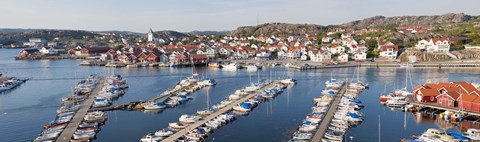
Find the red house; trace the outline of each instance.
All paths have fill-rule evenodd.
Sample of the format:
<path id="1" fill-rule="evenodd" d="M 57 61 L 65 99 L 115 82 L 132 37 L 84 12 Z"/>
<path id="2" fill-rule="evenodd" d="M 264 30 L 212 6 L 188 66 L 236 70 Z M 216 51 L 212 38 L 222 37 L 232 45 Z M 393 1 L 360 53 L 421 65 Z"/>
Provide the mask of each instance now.
<path id="1" fill-rule="evenodd" d="M 477 95 L 471 95 L 465 94 L 461 94 L 458 101 L 459 103 L 459 109 L 468 111 L 472 111 L 475 109 L 473 109 L 474 107 L 472 106 L 479 106 L 477 105 L 472 105 L 477 102 L 475 102 L 476 98 L 478 102 L 478 100 L 479 100 Z"/>
<path id="2" fill-rule="evenodd" d="M 437 104 L 441 106 L 450 107 L 457 107 L 458 105 L 457 99 L 459 98 L 460 94 L 455 90 L 459 90 L 458 89 L 450 87 L 446 88 L 445 87 L 439 90 L 439 91 L 441 94 L 436 97 L 437 101 Z"/>
<path id="3" fill-rule="evenodd" d="M 436 97 L 441 94 L 440 93 L 437 89 L 429 88 L 422 88 L 424 89 L 420 89 L 416 92 L 415 93 L 415 98 L 420 102 L 437 102 L 437 98 Z"/>

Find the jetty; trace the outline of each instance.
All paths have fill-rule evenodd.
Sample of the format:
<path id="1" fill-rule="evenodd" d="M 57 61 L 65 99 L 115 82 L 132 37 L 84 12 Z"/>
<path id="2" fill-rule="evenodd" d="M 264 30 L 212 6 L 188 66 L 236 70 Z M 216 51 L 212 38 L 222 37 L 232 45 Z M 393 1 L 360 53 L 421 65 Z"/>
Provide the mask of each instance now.
<path id="1" fill-rule="evenodd" d="M 230 111 L 231 110 L 236 106 L 243 102 L 244 102 L 251 98 L 255 96 L 262 91 L 267 88 L 268 88 L 272 87 L 281 82 L 279 80 L 273 81 L 275 82 L 270 83 L 259 89 L 254 93 L 252 93 L 242 98 L 237 100 L 229 105 L 207 116 L 203 117 L 203 119 L 194 123 L 190 125 L 185 128 L 178 131 L 174 134 L 162 140 L 164 142 L 171 142 L 176 140 L 186 134 L 187 134 L 187 132 L 203 125 L 207 122 L 211 120 L 220 115 Z"/>
<path id="2" fill-rule="evenodd" d="M 452 112 L 456 112 L 460 111 L 459 108 L 455 108 L 442 106 L 437 104 L 438 103 L 433 103 L 419 102 L 415 99 L 414 99 L 413 95 L 408 95 L 407 98 L 408 103 L 415 106 L 415 108 L 428 108 L 438 110 L 448 111 Z M 471 115 L 472 116 L 480 117 L 480 113 L 476 112 L 469 111 L 467 110 L 461 110 L 465 116 Z"/>
<path id="3" fill-rule="evenodd" d="M 318 129 L 314 135 L 313 139 L 310 141 L 314 142 L 318 142 L 322 141 L 322 139 L 327 130 L 330 123 L 333 118 L 341 99 L 346 92 L 346 86 L 348 86 L 348 83 L 343 83 L 340 90 L 336 93 L 335 97 L 328 110 L 325 116 L 321 122 Z"/>
<path id="4" fill-rule="evenodd" d="M 70 141 L 74 133 L 83 120 L 85 116 L 90 109 L 94 102 L 96 97 L 105 85 L 106 79 L 105 77 L 101 77 L 99 82 L 97 84 L 92 92 L 88 97 L 83 103 L 80 109 L 75 113 L 73 118 L 72 119 L 67 125 L 66 127 L 56 140 L 56 142 L 59 142 Z"/>

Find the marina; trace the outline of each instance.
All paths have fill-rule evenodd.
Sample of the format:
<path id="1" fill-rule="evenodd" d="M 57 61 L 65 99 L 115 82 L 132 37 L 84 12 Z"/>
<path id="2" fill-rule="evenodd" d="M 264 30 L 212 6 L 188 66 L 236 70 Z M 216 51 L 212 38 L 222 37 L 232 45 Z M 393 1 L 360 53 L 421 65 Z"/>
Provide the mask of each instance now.
<path id="1" fill-rule="evenodd" d="M 97 84 L 91 94 L 88 97 L 82 104 L 81 108 L 77 111 L 75 112 L 73 117 L 71 121 L 67 124 L 65 128 L 62 132 L 58 137 L 56 141 L 57 142 L 62 142 L 66 140 L 72 139 L 73 135 L 82 121 L 89 110 L 94 103 L 97 95 L 99 95 L 100 92 L 103 87 L 105 82 L 105 78 L 101 77 L 103 78 L 99 78 L 98 85 Z"/>
<path id="2" fill-rule="evenodd" d="M 202 118 L 203 119 L 192 124 L 187 126 L 184 128 L 177 131 L 177 132 L 170 136 L 162 140 L 166 142 L 173 141 L 180 138 L 180 137 L 185 136 L 187 131 L 192 130 L 206 124 L 206 123 L 215 118 L 221 115 L 231 111 L 235 109 L 235 107 L 240 105 L 242 103 L 252 98 L 253 98 L 263 91 L 268 88 L 271 88 L 276 86 L 281 82 L 278 80 L 265 85 L 254 92 L 250 93 L 246 96 L 236 100 L 228 105 L 220 109 L 219 109 L 213 113 Z"/>
<path id="3" fill-rule="evenodd" d="M 87 76 L 92 73 L 109 75 L 108 70 L 115 70 L 115 73 L 120 74 L 128 81 L 130 86 L 128 93 L 133 95 L 126 95 L 113 102 L 112 106 L 126 104 L 147 98 L 155 98 L 162 92 L 171 88 L 173 82 L 177 82 L 191 75 L 191 69 L 187 68 L 136 68 L 132 69 L 122 68 L 110 69 L 78 66 L 79 60 L 37 61 L 32 61 L 25 65 L 11 63 L 7 60 L 0 61 L 5 66 L 4 71 L 14 70 L 25 72 L 26 75 L 18 74 L 11 75 L 24 78 L 31 78 L 29 82 L 1 97 L 0 122 L 3 127 L 0 131 L 5 135 L 1 141 L 28 141 L 34 139 L 38 133 L 38 127 L 50 121 L 55 112 L 59 107 L 59 103 L 66 95 L 71 93 L 72 88 L 63 84 L 76 84 L 75 78 L 70 74 L 77 71 L 77 76 Z M 332 69 L 326 69 L 307 72 L 289 70 L 289 76 L 298 80 L 298 85 L 285 90 L 284 95 L 280 95 L 271 101 L 267 101 L 267 105 L 261 105 L 251 112 L 243 119 L 235 120 L 234 125 L 227 125 L 209 136 L 204 140 L 227 141 L 233 139 L 240 141 L 286 141 L 291 137 L 307 114 L 311 112 L 312 98 L 318 97 L 324 81 L 330 79 Z M 365 95 L 359 96 L 367 107 L 363 111 L 365 119 L 363 124 L 350 130 L 345 137 L 353 136 L 355 141 L 366 141 L 377 138 L 378 120 L 377 115 L 380 114 L 382 126 L 382 141 L 397 141 L 404 138 L 420 134 L 430 128 L 439 128 L 425 117 L 422 121 L 418 121 L 415 115 L 398 111 L 393 111 L 378 103 L 378 98 L 384 87 L 385 82 L 392 82 L 397 79 L 400 85 L 405 79 L 405 69 L 399 68 L 361 68 L 360 78 L 369 82 L 370 89 L 365 91 Z M 166 109 L 159 112 L 117 111 L 108 112 L 108 125 L 104 125 L 94 141 L 137 141 L 146 134 L 168 127 L 168 123 L 175 122 L 182 114 L 194 114 L 199 110 L 207 107 L 205 103 L 205 89 L 201 89 L 190 96 L 194 97 L 185 105 L 180 105 L 172 109 Z M 218 103 L 241 86 L 249 85 L 249 73 L 242 69 L 235 72 L 211 69 L 208 74 L 220 83 L 210 89 L 210 99 L 213 104 Z M 415 85 L 425 81 L 429 78 L 448 79 L 453 81 L 464 80 L 478 80 L 477 72 L 466 70 L 453 70 L 446 69 L 442 72 L 435 69 L 413 69 L 412 78 Z M 261 78 L 268 78 L 269 69 L 279 76 L 284 76 L 285 67 L 270 67 L 258 70 Z M 336 68 L 333 78 L 344 78 L 353 76 L 353 70 L 346 68 Z M 262 137 L 257 137 L 235 133 L 247 130 Z M 129 126 L 136 131 L 119 131 L 126 126 Z M 403 127 L 403 118 L 406 114 L 406 129 Z M 268 105 L 273 105 L 273 111 L 268 110 Z M 453 128 L 446 131 L 451 132 L 459 131 Z M 56 89 L 51 89 L 47 86 L 57 86 Z M 11 100 L 21 100 L 22 104 Z M 28 116 L 35 113 L 35 117 Z M 365 130 L 372 130 L 368 134 Z M 312 75 L 318 76 L 312 79 Z M 13 120 L 17 123 L 9 123 Z M 111 135 L 118 135 L 112 138 Z M 388 122 L 391 126 L 387 127 Z"/>

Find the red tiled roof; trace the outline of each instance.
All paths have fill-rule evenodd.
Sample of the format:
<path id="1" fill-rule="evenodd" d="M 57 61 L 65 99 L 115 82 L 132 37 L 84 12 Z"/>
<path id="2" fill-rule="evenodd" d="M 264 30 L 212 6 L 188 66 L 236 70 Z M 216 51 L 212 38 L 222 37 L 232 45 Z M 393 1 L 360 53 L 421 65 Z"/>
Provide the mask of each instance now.
<path id="1" fill-rule="evenodd" d="M 461 86 L 461 87 L 466 90 L 462 90 L 465 91 L 467 91 L 467 93 L 471 93 L 475 91 L 478 91 L 474 86 L 469 83 L 465 82 L 466 81 L 462 81 L 460 82 L 452 82 L 452 84 L 456 84 L 456 86 Z"/>
<path id="2" fill-rule="evenodd" d="M 468 102 L 472 102 L 477 98 L 479 97 L 475 95 L 471 95 L 461 94 L 460 99 L 461 101 Z"/>
<path id="3" fill-rule="evenodd" d="M 439 93 L 438 90 L 434 89 L 420 89 L 419 91 L 421 92 L 422 96 L 436 96 L 440 95 L 440 91 Z"/>
<path id="4" fill-rule="evenodd" d="M 387 50 L 392 48 L 394 52 L 395 51 L 398 51 L 398 46 L 396 45 L 384 45 L 382 46 L 381 47 L 381 51 L 387 51 Z"/>

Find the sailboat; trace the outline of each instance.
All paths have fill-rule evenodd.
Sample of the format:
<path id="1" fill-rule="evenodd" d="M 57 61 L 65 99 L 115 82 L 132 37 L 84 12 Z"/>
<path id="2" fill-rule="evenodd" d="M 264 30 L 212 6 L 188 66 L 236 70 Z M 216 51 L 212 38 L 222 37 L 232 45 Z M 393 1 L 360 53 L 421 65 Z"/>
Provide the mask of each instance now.
<path id="1" fill-rule="evenodd" d="M 209 115 L 213 113 L 214 111 L 214 110 L 210 108 L 209 92 L 209 88 L 207 88 L 207 100 L 206 98 L 207 107 L 206 109 L 198 110 L 196 113 L 199 115 Z"/>
<path id="2" fill-rule="evenodd" d="M 297 82 L 298 81 L 289 77 L 287 77 L 287 78 L 280 81 L 281 83 L 289 85 L 295 85 Z"/>
<path id="3" fill-rule="evenodd" d="M 363 89 L 362 90 L 366 88 L 368 88 L 368 84 L 366 84 L 361 81 L 360 82 L 359 75 L 360 70 L 359 66 L 360 68 L 359 64 L 357 64 L 357 68 L 355 70 L 357 81 L 356 83 L 352 83 L 350 85 L 351 88 L 359 89 Z M 353 82 L 353 78 L 352 77 L 352 82 Z"/>
<path id="4" fill-rule="evenodd" d="M 392 93 L 391 93 L 387 95 L 381 95 L 380 98 L 380 103 L 384 104 L 388 102 L 387 101 L 392 99 L 404 101 L 406 99 L 404 98 L 406 97 L 402 96 Z M 385 83 L 384 92 L 382 94 L 386 92 L 386 85 Z"/>
<path id="5" fill-rule="evenodd" d="M 246 87 L 245 90 L 247 92 L 252 92 L 256 91 L 261 87 L 257 86 L 260 84 L 256 84 L 252 83 L 251 74 L 252 73 L 249 73 L 250 83 L 251 85 Z M 257 73 L 258 75 L 258 72 Z"/>
<path id="6" fill-rule="evenodd" d="M 408 78 L 410 74 L 410 70 L 409 72 L 408 68 L 406 68 L 405 83 L 405 87 L 400 89 L 395 90 L 394 93 L 398 95 L 404 95 L 402 96 L 412 95 L 412 92 L 409 92 L 407 88 L 408 86 Z"/>
<path id="7" fill-rule="evenodd" d="M 211 86 L 216 85 L 217 82 L 213 79 L 208 78 L 208 61 L 205 68 L 205 78 L 201 83 L 206 86 Z"/>
<path id="8" fill-rule="evenodd" d="M 191 57 L 191 61 L 192 71 L 192 76 L 191 77 L 187 77 L 187 80 L 191 82 L 195 82 L 198 81 L 196 78 L 199 74 L 196 72 L 194 63 L 193 62 L 193 57 Z"/>

